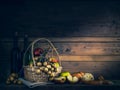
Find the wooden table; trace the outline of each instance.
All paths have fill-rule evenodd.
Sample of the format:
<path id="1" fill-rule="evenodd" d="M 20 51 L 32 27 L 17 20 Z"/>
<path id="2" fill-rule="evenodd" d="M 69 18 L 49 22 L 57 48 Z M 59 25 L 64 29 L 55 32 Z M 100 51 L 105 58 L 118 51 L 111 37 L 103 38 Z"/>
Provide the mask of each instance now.
<path id="1" fill-rule="evenodd" d="M 35 90 L 120 90 L 120 80 L 114 80 L 114 85 L 102 85 L 96 86 L 90 85 L 76 84 L 58 84 L 44 85 L 33 88 L 28 88 L 27 86 L 23 85 L 12 85 L 0 84 L 0 90 L 32 90 L 30 89 Z"/>

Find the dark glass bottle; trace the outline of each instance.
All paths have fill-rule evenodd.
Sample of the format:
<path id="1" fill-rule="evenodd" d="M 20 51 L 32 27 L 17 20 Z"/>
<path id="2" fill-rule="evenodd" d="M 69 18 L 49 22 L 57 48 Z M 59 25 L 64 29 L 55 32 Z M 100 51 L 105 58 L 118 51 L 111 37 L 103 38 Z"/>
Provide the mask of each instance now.
<path id="1" fill-rule="evenodd" d="M 13 38 L 13 46 L 11 54 L 11 73 L 18 73 L 21 67 L 20 60 L 21 62 L 21 56 L 20 52 L 21 54 L 20 50 L 18 46 L 18 32 L 15 32 L 15 34 Z"/>
<path id="2" fill-rule="evenodd" d="M 27 59 L 28 61 L 29 56 L 29 52 L 27 52 L 26 51 L 28 47 L 29 43 L 28 39 L 28 35 L 26 35 L 28 34 L 24 35 L 23 42 L 23 49 L 21 53 L 21 63 L 20 61 L 21 65 L 21 69 L 19 73 L 20 78 L 21 77 L 24 77 L 24 74 L 23 63 L 25 66 L 26 62 Z M 24 53 L 25 54 L 25 58 L 24 55 Z M 25 62 L 24 64 L 23 62 L 24 62 Z M 26 52 L 26 55 L 25 53 Z M 25 61 L 23 61 L 23 60 L 24 60 Z"/>
<path id="3" fill-rule="evenodd" d="M 23 54 L 25 52 L 27 48 L 29 43 L 28 39 L 28 35 L 26 34 L 24 37 L 24 43 Z"/>
<path id="4" fill-rule="evenodd" d="M 23 45 L 24 43 L 24 45 L 22 53 L 22 61 L 24 59 L 26 61 L 24 61 L 26 65 L 26 62 L 30 61 L 29 60 L 30 54 L 28 50 L 27 53 L 26 51 L 28 47 L 29 43 L 28 37 L 27 33 L 24 37 Z M 24 53 L 25 55 L 25 57 L 24 57 Z M 25 53 L 26 52 L 26 55 Z"/>

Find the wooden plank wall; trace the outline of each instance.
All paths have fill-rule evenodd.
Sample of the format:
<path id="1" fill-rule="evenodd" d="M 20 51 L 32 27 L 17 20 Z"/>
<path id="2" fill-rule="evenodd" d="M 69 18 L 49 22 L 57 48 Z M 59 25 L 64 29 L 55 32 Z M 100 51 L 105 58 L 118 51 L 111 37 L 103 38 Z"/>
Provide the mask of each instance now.
<path id="1" fill-rule="evenodd" d="M 97 78 L 98 75 L 102 75 L 104 76 L 108 79 L 119 79 L 120 73 L 119 67 L 120 65 L 120 37 L 73 37 L 69 38 L 69 37 L 67 38 L 49 38 L 53 43 L 57 49 L 60 55 L 60 59 L 62 63 L 63 69 L 63 71 L 70 71 L 71 73 L 80 71 L 93 73 Z M 10 72 L 10 55 L 12 44 L 12 40 L 8 39 L 3 39 L 5 40 L 1 40 L 0 51 L 2 51 L 0 54 L 1 61 L 0 64 L 2 66 L 0 69 L 1 73 L 2 71 L 1 76 L 4 76 L 4 79 Z M 23 44 L 23 40 L 21 39 L 19 43 L 19 45 L 22 51 Z M 31 38 L 30 40 L 31 42 L 37 38 Z"/>
<path id="2" fill-rule="evenodd" d="M 71 73 L 81 71 L 85 72 L 89 72 L 93 73 L 97 78 L 98 75 L 102 75 L 109 79 L 119 79 L 120 73 L 119 67 L 120 63 L 120 38 L 118 37 L 75 37 L 71 38 L 62 38 L 54 40 L 53 41 L 56 47 L 57 47 L 60 54 L 61 62 L 62 60 L 63 71 L 70 71 Z"/>

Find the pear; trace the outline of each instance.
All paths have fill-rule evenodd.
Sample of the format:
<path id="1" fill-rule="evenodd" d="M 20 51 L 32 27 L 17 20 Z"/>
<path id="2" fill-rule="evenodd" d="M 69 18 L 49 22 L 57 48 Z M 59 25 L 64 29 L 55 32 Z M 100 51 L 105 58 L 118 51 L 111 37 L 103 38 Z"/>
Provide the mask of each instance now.
<path id="1" fill-rule="evenodd" d="M 65 77 L 70 75 L 70 72 L 66 72 L 68 71 L 60 73 L 60 77 L 61 76 Z"/>
<path id="2" fill-rule="evenodd" d="M 54 78 L 54 81 L 57 83 L 65 83 L 66 79 L 66 77 L 62 76 Z"/>
<path id="3" fill-rule="evenodd" d="M 79 78 L 75 76 L 69 75 L 68 74 L 67 79 L 70 83 L 77 83 L 79 80 Z"/>

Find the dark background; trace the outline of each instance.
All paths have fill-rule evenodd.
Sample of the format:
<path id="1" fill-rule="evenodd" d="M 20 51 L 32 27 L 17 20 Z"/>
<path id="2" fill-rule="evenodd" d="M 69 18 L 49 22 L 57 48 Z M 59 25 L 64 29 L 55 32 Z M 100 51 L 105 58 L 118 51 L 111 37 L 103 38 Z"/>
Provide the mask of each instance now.
<path id="1" fill-rule="evenodd" d="M 12 37 L 13 32 L 18 31 L 21 37 L 25 33 L 26 33 L 31 37 L 59 37 L 84 36 L 120 36 L 120 31 L 119 33 L 120 25 L 120 4 L 119 0 L 56 0 L 52 1 L 37 0 L 3 0 L 5 1 L 0 1 L 0 23 L 1 21 L 0 28 L 0 37 L 3 38 Z"/>
<path id="2" fill-rule="evenodd" d="M 30 38 L 45 37 L 55 37 L 53 38 L 60 37 L 110 37 L 120 37 L 120 1 L 116 0 L 74 0 L 54 1 L 48 0 L 50 1 L 32 0 L 3 0 L 5 1 L 0 1 L 0 59 L 0 71 L 3 73 L 0 73 L 0 82 L 4 82 L 7 76 L 9 75 L 10 71 L 10 52 L 12 47 L 11 40 L 13 36 L 13 33 L 17 31 L 19 35 L 19 37 L 23 38 L 24 34 L 28 34 Z M 120 80 L 119 74 L 114 74 L 117 76 L 114 78 L 119 78 Z M 118 71 L 118 67 L 115 71 L 115 72 Z M 115 66 L 117 62 L 114 63 Z M 117 65 L 118 66 L 119 66 L 119 62 Z"/>

